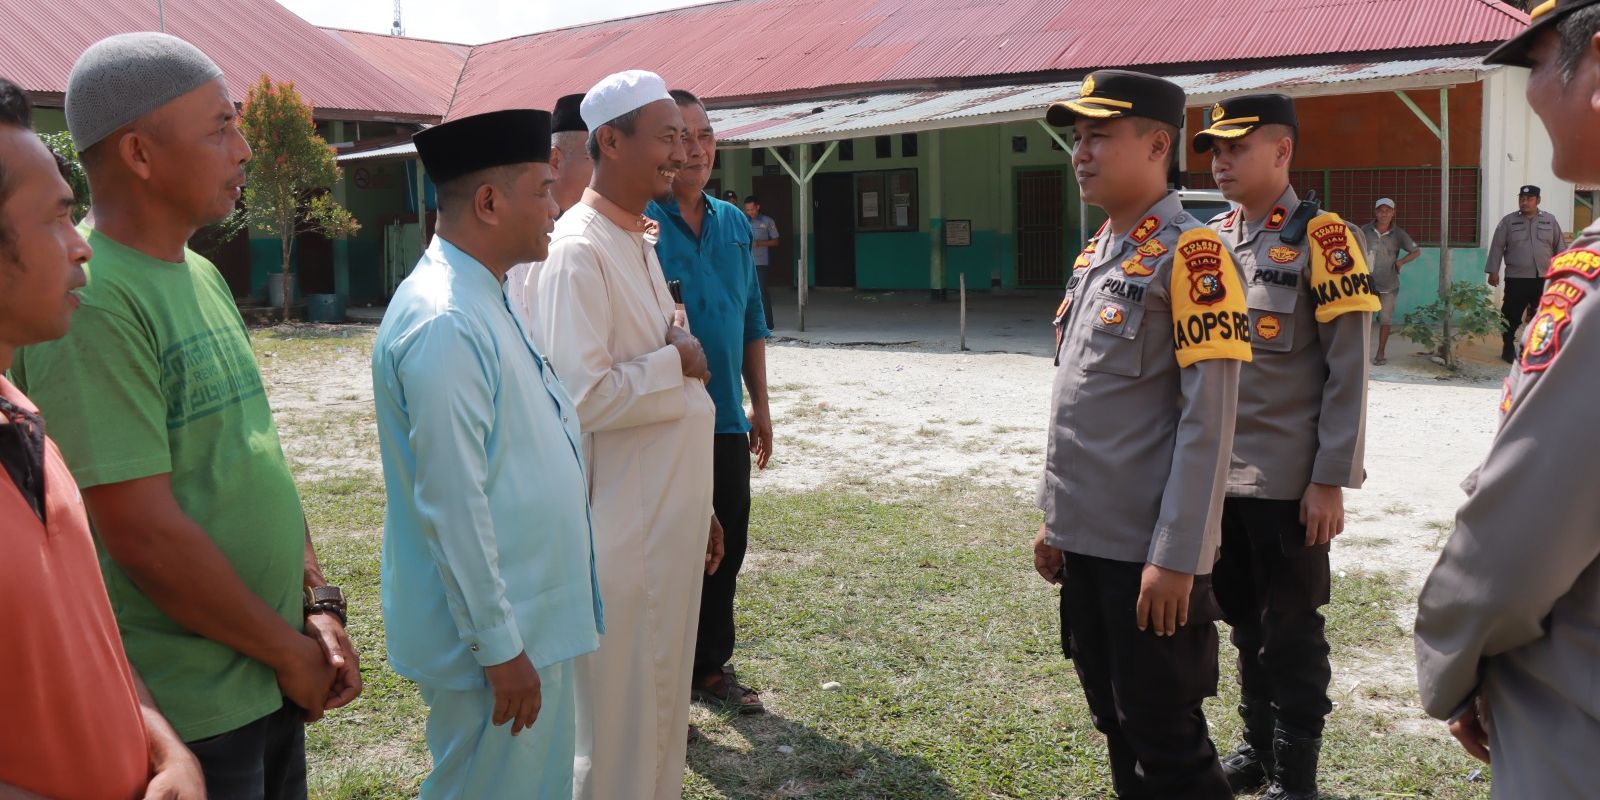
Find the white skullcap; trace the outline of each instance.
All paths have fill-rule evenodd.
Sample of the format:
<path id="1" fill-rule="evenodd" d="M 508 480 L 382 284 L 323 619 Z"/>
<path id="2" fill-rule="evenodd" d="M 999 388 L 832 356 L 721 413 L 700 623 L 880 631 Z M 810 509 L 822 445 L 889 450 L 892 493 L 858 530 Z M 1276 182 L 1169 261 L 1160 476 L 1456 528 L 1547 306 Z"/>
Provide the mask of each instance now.
<path id="1" fill-rule="evenodd" d="M 654 102 L 672 99 L 664 81 L 654 73 L 642 70 L 630 70 L 611 75 L 603 79 L 588 91 L 580 105 L 580 113 L 589 130 L 593 131 L 628 113 Z"/>
<path id="2" fill-rule="evenodd" d="M 1392 208 L 1396 207 L 1395 201 L 1390 198 L 1385 197 L 1377 200 L 1375 204 L 1375 208 L 1385 206 Z"/>

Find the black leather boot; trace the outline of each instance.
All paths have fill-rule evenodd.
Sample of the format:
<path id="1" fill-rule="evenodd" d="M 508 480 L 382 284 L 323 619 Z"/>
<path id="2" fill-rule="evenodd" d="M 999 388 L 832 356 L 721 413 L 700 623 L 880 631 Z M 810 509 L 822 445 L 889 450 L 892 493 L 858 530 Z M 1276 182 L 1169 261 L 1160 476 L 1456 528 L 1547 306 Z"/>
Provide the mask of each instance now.
<path id="1" fill-rule="evenodd" d="M 1272 785 L 1264 797 L 1268 800 L 1317 800 L 1317 773 L 1322 739 L 1318 737 L 1303 737 L 1280 728 L 1274 733 L 1273 752 L 1276 763 Z"/>
<path id="2" fill-rule="evenodd" d="M 1273 711 L 1270 702 L 1262 700 L 1254 702 L 1241 702 L 1238 709 L 1244 723 L 1244 743 L 1222 759 L 1221 766 L 1230 787 L 1236 794 L 1257 791 L 1271 783 L 1275 762 L 1273 737 L 1274 725 Z"/>

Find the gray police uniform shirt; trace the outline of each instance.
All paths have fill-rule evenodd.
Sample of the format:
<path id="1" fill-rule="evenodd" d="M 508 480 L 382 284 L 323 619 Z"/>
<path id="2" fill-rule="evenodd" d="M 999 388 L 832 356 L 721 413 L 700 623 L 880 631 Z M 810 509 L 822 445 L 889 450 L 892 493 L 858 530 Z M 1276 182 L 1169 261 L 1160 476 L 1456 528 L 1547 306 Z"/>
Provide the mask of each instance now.
<path id="1" fill-rule="evenodd" d="M 1306 225 L 1304 239 L 1293 245 L 1281 241 L 1281 231 L 1300 202 L 1293 188 L 1288 188 L 1265 219 L 1248 224 L 1237 210 L 1215 217 L 1210 223 L 1234 252 L 1246 280 L 1254 359 L 1242 369 L 1239 385 L 1238 418 L 1227 484 L 1228 497 L 1300 500 L 1310 482 L 1358 489 L 1362 484 L 1368 377 L 1367 356 L 1371 316 L 1380 307 L 1358 239 L 1338 215 L 1319 210 Z"/>
<path id="2" fill-rule="evenodd" d="M 1217 234 L 1185 213 L 1176 192 L 1156 204 L 1134 230 L 1115 237 L 1105 226 L 1076 261 L 1056 320 L 1057 358 L 1045 468 L 1036 498 L 1045 515 L 1046 542 L 1059 550 L 1125 562 L 1150 563 L 1189 574 L 1209 574 L 1216 559 L 1226 464 L 1232 445 L 1240 364 L 1250 359 L 1249 332 L 1241 272 Z"/>
<path id="3" fill-rule="evenodd" d="M 1407 231 L 1393 224 L 1388 232 L 1379 232 L 1375 223 L 1368 223 L 1361 227 L 1363 252 L 1367 258 L 1372 277 L 1374 290 L 1381 294 L 1398 292 L 1400 285 L 1397 265 L 1402 253 L 1416 252 L 1419 248 Z"/>
<path id="4" fill-rule="evenodd" d="M 1453 716 L 1479 691 L 1486 692 L 1492 716 L 1490 747 L 1494 755 L 1494 796 L 1513 798 L 1594 797 L 1600 782 L 1600 607 L 1600 496 L 1593 477 L 1600 472 L 1600 426 L 1594 421 L 1596 376 L 1600 374 L 1600 225 L 1583 230 L 1572 248 L 1552 261 L 1538 311 L 1524 333 L 1520 362 L 1512 366 L 1500 404 L 1500 427 L 1484 462 L 1463 485 L 1469 496 L 1457 514 L 1456 526 L 1420 594 L 1415 634 L 1419 686 L 1426 712 L 1442 720 Z"/>
<path id="5" fill-rule="evenodd" d="M 1540 278 L 1552 257 L 1562 248 L 1562 230 L 1554 215 L 1540 209 L 1531 221 L 1519 211 L 1506 215 L 1495 229 L 1488 252 L 1485 270 L 1487 274 L 1498 274 L 1503 260 L 1506 278 Z"/>

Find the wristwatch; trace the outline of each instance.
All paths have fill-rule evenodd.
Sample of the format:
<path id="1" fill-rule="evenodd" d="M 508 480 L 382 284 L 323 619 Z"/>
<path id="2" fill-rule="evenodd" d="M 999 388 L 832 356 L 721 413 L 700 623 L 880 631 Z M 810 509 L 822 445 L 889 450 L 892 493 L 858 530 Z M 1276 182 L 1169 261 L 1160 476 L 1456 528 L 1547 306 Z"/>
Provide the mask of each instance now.
<path id="1" fill-rule="evenodd" d="M 331 585 L 306 587 L 304 598 L 304 614 L 308 616 L 319 613 L 329 613 L 337 616 L 342 625 L 347 624 L 347 612 L 346 601 L 340 587 Z"/>

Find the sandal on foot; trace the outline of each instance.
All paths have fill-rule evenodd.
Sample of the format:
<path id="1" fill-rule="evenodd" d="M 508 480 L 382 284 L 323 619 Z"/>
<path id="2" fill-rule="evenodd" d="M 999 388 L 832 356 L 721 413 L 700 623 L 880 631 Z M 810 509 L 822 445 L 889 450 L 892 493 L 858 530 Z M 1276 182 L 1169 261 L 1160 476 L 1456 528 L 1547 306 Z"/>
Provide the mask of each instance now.
<path id="1" fill-rule="evenodd" d="M 756 691 L 738 683 L 736 677 L 731 670 L 724 670 L 710 686 L 698 685 L 693 688 L 691 694 L 692 701 L 709 705 L 735 709 L 742 714 L 753 714 L 764 713 L 765 709 Z"/>

